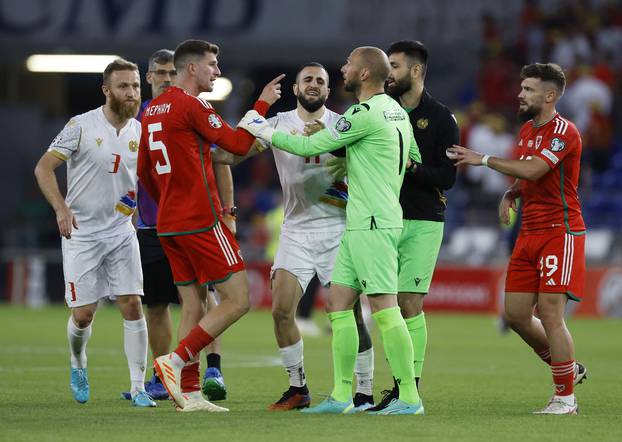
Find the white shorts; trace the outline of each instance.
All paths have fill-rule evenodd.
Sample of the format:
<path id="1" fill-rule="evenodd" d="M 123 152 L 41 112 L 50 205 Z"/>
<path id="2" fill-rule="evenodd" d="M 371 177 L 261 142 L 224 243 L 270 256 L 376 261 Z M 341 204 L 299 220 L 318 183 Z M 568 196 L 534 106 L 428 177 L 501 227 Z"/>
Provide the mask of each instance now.
<path id="1" fill-rule="evenodd" d="M 135 231 L 107 238 L 87 241 L 62 238 L 63 265 L 65 282 L 65 298 L 67 305 L 71 308 L 93 304 L 103 297 L 126 295 L 143 295 L 143 278 L 140 257 L 139 246 Z"/>
<path id="2" fill-rule="evenodd" d="M 333 268 L 343 231 L 335 232 L 310 232 L 306 233 L 282 231 L 279 240 L 279 244 L 271 271 L 271 279 L 276 269 L 284 269 L 296 276 L 304 294 L 309 283 L 316 273 L 322 286 L 327 286 L 330 282 Z"/>

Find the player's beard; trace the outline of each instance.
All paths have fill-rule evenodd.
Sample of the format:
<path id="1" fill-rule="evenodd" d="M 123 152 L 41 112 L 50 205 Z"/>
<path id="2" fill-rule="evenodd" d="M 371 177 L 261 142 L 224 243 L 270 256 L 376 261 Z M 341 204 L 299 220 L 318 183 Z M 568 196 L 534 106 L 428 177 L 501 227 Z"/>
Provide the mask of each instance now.
<path id="1" fill-rule="evenodd" d="M 535 117 L 541 112 L 541 108 L 536 105 L 528 105 L 526 109 L 524 110 L 523 110 L 519 107 L 518 111 L 518 115 L 519 119 L 523 122 L 529 121 Z"/>
<path id="2" fill-rule="evenodd" d="M 385 92 L 392 97 L 399 97 L 410 90 L 411 90 L 412 86 L 412 82 L 409 77 L 405 77 L 400 79 L 393 79 L 393 84 L 389 87 L 389 81 L 385 82 Z"/>
<path id="3" fill-rule="evenodd" d="M 357 90 L 359 86 L 359 84 L 353 81 L 349 82 L 348 83 L 345 79 L 344 81 L 344 90 L 347 92 L 351 92 L 355 93 Z"/>
<path id="4" fill-rule="evenodd" d="M 327 95 L 320 95 L 316 97 L 310 97 L 313 99 L 307 99 L 302 92 L 298 92 L 297 99 L 303 108 L 308 112 L 312 113 L 316 111 L 325 105 L 327 99 Z"/>
<path id="5" fill-rule="evenodd" d="M 136 117 L 140 106 L 140 102 L 136 100 L 121 100 L 117 98 L 114 94 L 111 94 L 110 99 L 110 109 L 117 115 L 122 119 L 127 119 Z"/>

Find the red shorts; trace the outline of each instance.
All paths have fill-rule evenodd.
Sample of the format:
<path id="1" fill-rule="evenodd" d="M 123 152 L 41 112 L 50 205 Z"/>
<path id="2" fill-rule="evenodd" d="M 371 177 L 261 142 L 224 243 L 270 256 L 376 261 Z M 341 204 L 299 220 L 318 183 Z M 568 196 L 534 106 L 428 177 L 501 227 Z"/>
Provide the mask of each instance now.
<path id="1" fill-rule="evenodd" d="M 219 222 L 213 229 L 199 233 L 171 236 L 161 236 L 160 240 L 170 264 L 175 285 L 186 285 L 197 282 L 203 285 L 221 282 L 229 278 L 231 274 L 245 269 L 239 246 L 232 233 L 223 223 Z"/>
<path id="2" fill-rule="evenodd" d="M 582 300 L 585 280 L 585 235 L 574 235 L 567 233 L 563 230 L 540 230 L 529 232 L 521 231 L 516 242 L 509 264 L 506 279 L 505 292 L 532 293 L 565 293 L 571 299 L 578 301 Z"/>

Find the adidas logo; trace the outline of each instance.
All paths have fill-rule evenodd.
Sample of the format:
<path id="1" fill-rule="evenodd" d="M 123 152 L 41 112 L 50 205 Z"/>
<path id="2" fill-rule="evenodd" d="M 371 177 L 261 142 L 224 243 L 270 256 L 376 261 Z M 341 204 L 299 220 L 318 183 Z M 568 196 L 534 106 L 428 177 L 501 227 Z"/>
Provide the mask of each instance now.
<path id="1" fill-rule="evenodd" d="M 546 283 L 547 286 L 552 286 L 556 285 L 555 280 L 554 282 L 553 278 L 550 278 Z"/>

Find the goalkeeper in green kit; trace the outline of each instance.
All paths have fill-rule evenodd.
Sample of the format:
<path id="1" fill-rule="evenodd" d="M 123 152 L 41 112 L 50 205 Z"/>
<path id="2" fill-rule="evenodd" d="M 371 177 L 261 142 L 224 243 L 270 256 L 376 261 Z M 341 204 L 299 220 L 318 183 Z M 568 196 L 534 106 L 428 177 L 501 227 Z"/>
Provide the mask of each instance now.
<path id="1" fill-rule="evenodd" d="M 319 405 L 302 411 L 308 413 L 349 413 L 353 412 L 352 391 L 353 374 L 358 348 L 358 334 L 352 307 L 360 294 L 368 295 L 373 317 L 379 329 L 392 373 L 399 383 L 399 396 L 376 414 L 423 414 L 424 410 L 415 383 L 412 342 L 397 303 L 398 277 L 398 262 L 397 247 L 402 228 L 402 212 L 399 196 L 405 172 L 412 161 L 420 162 L 420 157 L 408 116 L 398 103 L 384 93 L 384 85 L 390 70 L 388 58 L 382 50 L 372 47 L 359 47 L 351 53 L 342 69 L 345 89 L 354 93 L 359 103 L 350 107 L 334 126 L 325 128 L 308 137 L 292 135 L 276 131 L 255 111 L 248 112 L 237 126 L 269 142 L 276 148 L 305 157 L 313 156 L 345 146 L 349 192 L 349 199 L 346 211 L 346 230 L 342 238 L 332 275 L 327 308 L 333 331 L 334 388 L 330 396 Z"/>

